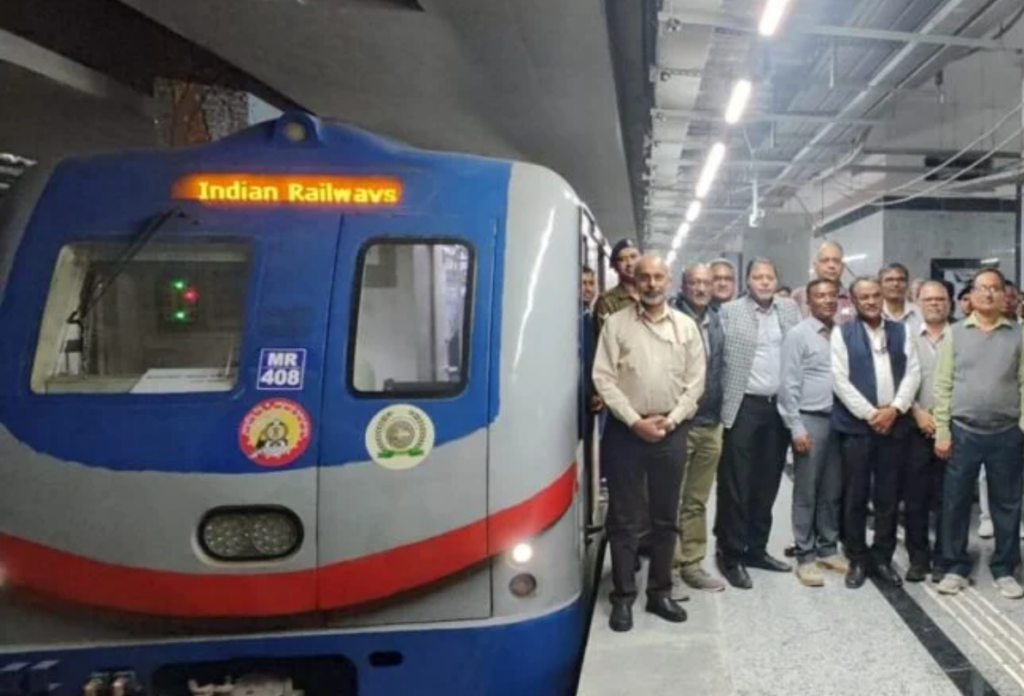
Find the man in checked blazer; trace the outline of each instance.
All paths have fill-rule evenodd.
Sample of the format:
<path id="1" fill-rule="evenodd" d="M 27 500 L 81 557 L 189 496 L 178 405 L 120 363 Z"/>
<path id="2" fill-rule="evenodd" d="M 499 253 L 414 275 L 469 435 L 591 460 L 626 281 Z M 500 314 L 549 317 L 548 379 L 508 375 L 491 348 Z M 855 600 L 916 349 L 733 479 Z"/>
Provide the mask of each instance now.
<path id="1" fill-rule="evenodd" d="M 750 567 L 788 573 L 790 565 L 769 555 L 766 548 L 772 523 L 772 509 L 781 481 L 789 441 L 787 431 L 777 409 L 776 398 L 781 378 L 781 348 L 784 337 L 802 318 L 798 305 L 792 299 L 776 297 L 777 276 L 773 261 L 755 257 L 746 268 L 747 295 L 722 306 L 720 316 L 726 337 L 722 422 L 725 428 L 722 459 L 719 466 L 715 531 L 718 547 L 718 567 L 724 578 L 735 587 L 748 590 L 753 584 L 745 568 Z"/>

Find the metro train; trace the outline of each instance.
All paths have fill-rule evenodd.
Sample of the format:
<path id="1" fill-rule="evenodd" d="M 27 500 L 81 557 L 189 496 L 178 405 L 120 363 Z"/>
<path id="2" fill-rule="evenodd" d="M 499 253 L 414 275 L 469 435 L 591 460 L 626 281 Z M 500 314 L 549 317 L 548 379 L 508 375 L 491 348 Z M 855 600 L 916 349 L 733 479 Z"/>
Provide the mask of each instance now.
<path id="1" fill-rule="evenodd" d="M 607 272 L 607 245 L 585 205 L 559 175 L 532 164 L 422 150 L 304 113 L 289 113 L 213 143 L 184 148 L 74 157 L 27 173 L 4 208 L 0 245 L 0 696 L 193 696 L 564 695 L 571 689 L 587 618 L 588 492 L 578 429 L 579 265 L 587 261 Z"/>

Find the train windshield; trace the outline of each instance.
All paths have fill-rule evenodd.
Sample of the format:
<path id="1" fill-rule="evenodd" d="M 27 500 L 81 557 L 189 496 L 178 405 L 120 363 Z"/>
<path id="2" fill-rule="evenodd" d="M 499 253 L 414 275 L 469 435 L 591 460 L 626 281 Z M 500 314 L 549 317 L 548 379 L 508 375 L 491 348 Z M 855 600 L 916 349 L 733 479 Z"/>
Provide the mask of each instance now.
<path id="1" fill-rule="evenodd" d="M 382 393 L 427 396 L 449 395 L 460 392 L 466 380 L 466 340 L 468 336 L 468 294 L 471 290 L 472 270 L 470 249 L 463 244 L 422 242 L 418 243 L 389 241 L 370 244 L 361 255 L 358 307 L 351 374 L 353 389 L 362 394 Z"/>
<path id="2" fill-rule="evenodd" d="M 177 242 L 151 242 L 125 260 L 124 245 L 116 242 L 86 242 L 67 245 L 60 251 L 49 290 L 31 376 L 31 388 L 34 393 L 180 393 L 228 391 L 236 384 L 251 250 L 247 245 L 216 240 L 191 239 Z M 89 310 L 78 317 L 83 297 L 96 298 Z M 110 287 L 96 288 L 105 281 Z"/>

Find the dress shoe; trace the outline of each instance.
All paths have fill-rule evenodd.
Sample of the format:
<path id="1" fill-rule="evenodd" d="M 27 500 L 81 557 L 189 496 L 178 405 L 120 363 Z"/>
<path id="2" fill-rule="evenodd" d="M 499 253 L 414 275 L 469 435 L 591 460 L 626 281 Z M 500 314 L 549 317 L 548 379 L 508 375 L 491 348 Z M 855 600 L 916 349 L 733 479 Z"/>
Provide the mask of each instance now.
<path id="1" fill-rule="evenodd" d="M 797 550 L 795 545 L 789 545 L 784 550 L 784 556 L 788 558 L 795 558 L 796 556 Z"/>
<path id="2" fill-rule="evenodd" d="M 862 561 L 852 561 L 845 578 L 845 586 L 850 589 L 857 589 L 863 586 L 866 580 L 867 574 L 866 564 Z"/>
<path id="3" fill-rule="evenodd" d="M 681 623 L 687 621 L 687 612 L 676 602 L 668 597 L 661 597 L 659 598 L 649 598 L 646 605 L 645 610 L 667 621 L 675 623 Z"/>
<path id="4" fill-rule="evenodd" d="M 908 582 L 915 583 L 924 581 L 931 570 L 930 565 L 926 563 L 912 563 L 905 576 L 905 580 Z"/>
<path id="5" fill-rule="evenodd" d="M 724 579 L 732 586 L 739 589 L 751 589 L 753 585 L 750 577 L 743 564 L 730 564 L 720 563 L 719 570 Z"/>
<path id="6" fill-rule="evenodd" d="M 748 555 L 744 560 L 744 564 L 748 567 L 766 570 L 770 571 L 787 573 L 793 570 L 791 565 L 783 561 L 774 558 L 766 553 Z"/>
<path id="7" fill-rule="evenodd" d="M 898 574 L 889 563 L 880 563 L 875 567 L 873 575 L 892 587 L 901 587 L 903 583 L 903 579 Z"/>
<path id="8" fill-rule="evenodd" d="M 631 630 L 633 626 L 632 609 L 630 605 L 626 604 L 617 603 L 612 605 L 612 609 L 609 624 L 612 631 L 619 632 L 626 632 Z"/>

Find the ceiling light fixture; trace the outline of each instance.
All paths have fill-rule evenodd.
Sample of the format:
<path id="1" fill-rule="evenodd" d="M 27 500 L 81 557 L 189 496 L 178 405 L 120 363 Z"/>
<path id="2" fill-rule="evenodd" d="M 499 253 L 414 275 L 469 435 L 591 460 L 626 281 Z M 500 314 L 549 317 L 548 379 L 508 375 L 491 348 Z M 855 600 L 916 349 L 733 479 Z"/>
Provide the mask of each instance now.
<path id="1" fill-rule="evenodd" d="M 699 217 L 701 210 L 701 202 L 698 200 L 694 200 L 689 206 L 686 213 L 686 222 L 692 223 Z"/>
<path id="2" fill-rule="evenodd" d="M 668 253 L 666 260 L 667 265 L 671 266 L 675 262 L 676 256 L 676 252 L 673 250 Z"/>
<path id="3" fill-rule="evenodd" d="M 696 196 L 700 199 L 704 199 L 709 192 L 714 179 L 726 153 L 726 147 L 722 142 L 716 142 L 709 152 L 706 162 L 698 180 L 696 188 Z"/>
<path id="4" fill-rule="evenodd" d="M 725 113 L 725 119 L 727 123 L 732 124 L 739 122 L 745 110 L 752 92 L 752 82 L 747 79 L 740 79 L 734 85 Z"/>
<path id="5" fill-rule="evenodd" d="M 790 0 L 767 0 L 759 25 L 759 33 L 763 36 L 771 36 L 775 33 L 779 26 Z"/>

